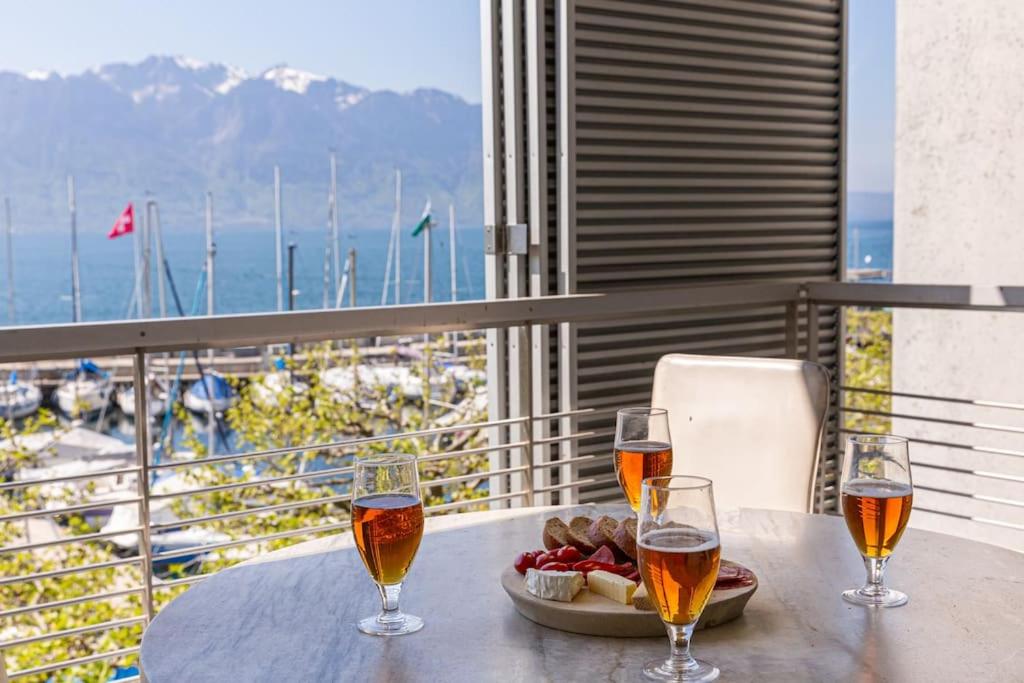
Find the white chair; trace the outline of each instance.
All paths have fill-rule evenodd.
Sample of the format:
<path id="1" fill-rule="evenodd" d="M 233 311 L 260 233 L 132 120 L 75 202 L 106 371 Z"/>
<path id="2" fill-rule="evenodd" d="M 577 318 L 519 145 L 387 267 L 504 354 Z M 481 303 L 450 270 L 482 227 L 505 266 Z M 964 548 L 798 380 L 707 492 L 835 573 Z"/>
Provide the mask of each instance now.
<path id="1" fill-rule="evenodd" d="M 673 447 L 673 474 L 699 475 L 713 480 L 716 503 L 720 508 L 762 508 L 806 512 L 813 511 L 815 476 L 829 402 L 829 375 L 820 364 L 796 360 L 668 354 L 659 359 L 654 376 L 652 405 L 667 409 Z"/>

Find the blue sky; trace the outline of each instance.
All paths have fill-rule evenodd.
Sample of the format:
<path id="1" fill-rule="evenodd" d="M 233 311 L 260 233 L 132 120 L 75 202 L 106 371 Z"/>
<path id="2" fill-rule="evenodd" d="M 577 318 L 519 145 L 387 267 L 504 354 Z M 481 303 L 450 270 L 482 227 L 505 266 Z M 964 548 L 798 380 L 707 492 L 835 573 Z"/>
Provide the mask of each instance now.
<path id="1" fill-rule="evenodd" d="M 117 61 L 138 61 L 152 54 L 184 55 L 207 61 L 226 62 L 256 73 L 278 63 L 337 77 L 357 85 L 403 91 L 422 86 L 438 87 L 478 103 L 480 90 L 479 0 L 292 0 L 287 3 L 253 0 L 31 0 L 24 2 L 4 2 L 0 24 L 0 70 L 26 71 L 39 68 L 73 74 L 95 65 Z"/>
<path id="2" fill-rule="evenodd" d="M 295 0 L 286 4 L 261 0 L 34 0 L 5 3 L 0 30 L 0 69 L 23 71 L 46 68 L 72 74 L 98 64 L 116 61 L 137 61 L 152 54 L 176 54 L 237 65 L 253 73 L 279 63 L 337 77 L 358 85 L 403 91 L 422 86 L 438 87 L 478 103 L 480 95 L 479 0 Z M 850 54 L 848 132 L 849 168 L 848 188 L 852 191 L 891 192 L 894 101 L 894 0 L 856 0 L 850 3 Z"/>
<path id="3" fill-rule="evenodd" d="M 848 93 L 849 99 L 848 122 L 848 187 L 850 191 L 891 192 L 893 183 L 893 146 L 895 79 L 895 27 L 894 0 L 852 0 L 850 4 Z"/>

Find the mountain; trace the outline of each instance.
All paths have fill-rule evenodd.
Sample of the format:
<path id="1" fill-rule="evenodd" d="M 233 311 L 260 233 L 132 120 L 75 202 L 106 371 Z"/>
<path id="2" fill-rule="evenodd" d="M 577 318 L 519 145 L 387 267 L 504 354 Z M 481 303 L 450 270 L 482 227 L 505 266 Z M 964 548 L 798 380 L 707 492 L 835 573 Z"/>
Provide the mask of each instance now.
<path id="1" fill-rule="evenodd" d="M 165 232 L 202 226 L 204 192 L 213 191 L 218 226 L 271 224 L 273 219 L 273 165 L 281 166 L 284 222 L 288 228 L 320 228 L 326 224 L 330 148 L 336 150 L 339 167 L 339 208 L 342 227 L 389 228 L 393 209 L 395 167 L 403 171 L 403 223 L 411 229 L 429 195 L 438 214 L 454 202 L 461 225 L 482 224 L 481 107 L 439 90 L 421 89 L 406 93 L 371 90 L 281 64 L 254 76 L 234 67 L 178 57 L 151 57 L 136 64 L 110 64 L 67 77 L 49 72 L 0 72 L 0 195 L 10 196 L 16 231 L 61 230 L 67 226 L 66 174 L 75 174 L 79 224 L 83 232 L 106 231 L 127 201 L 142 202 L 148 193 L 158 200 Z"/>

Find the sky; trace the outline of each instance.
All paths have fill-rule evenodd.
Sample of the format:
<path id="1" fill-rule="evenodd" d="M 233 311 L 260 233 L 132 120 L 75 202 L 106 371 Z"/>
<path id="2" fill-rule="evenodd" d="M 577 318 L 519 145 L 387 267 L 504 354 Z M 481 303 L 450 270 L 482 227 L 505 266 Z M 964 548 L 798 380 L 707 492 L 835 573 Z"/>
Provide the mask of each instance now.
<path id="1" fill-rule="evenodd" d="M 857 0 L 849 4 L 849 53 L 848 90 L 849 108 L 847 113 L 848 189 L 855 192 L 893 192 L 893 151 L 895 80 L 895 19 L 894 0 Z"/>
<path id="2" fill-rule="evenodd" d="M 74 74 L 93 66 L 116 61 L 139 61 L 152 54 L 182 55 L 208 61 L 229 63 L 257 73 L 280 62 L 370 88 L 404 91 L 427 85 L 455 93 L 474 103 L 480 101 L 479 0 L 294 0 L 286 5 L 268 0 L 33 0 L 29 2 L 5 2 L 0 27 L 0 70 L 51 70 Z M 855 192 L 892 192 L 894 109 L 894 0 L 858 0 L 850 3 L 848 147 L 848 189 Z"/>
<path id="3" fill-rule="evenodd" d="M 206 61 L 228 63 L 256 73 L 280 63 L 374 89 L 410 90 L 420 87 L 434 87 L 454 93 L 476 104 L 480 99 L 480 75 L 479 0 L 292 0 L 286 3 L 266 0 L 39 0 L 18 2 L 4 2 L 0 24 L 0 71 L 56 70 L 61 73 L 77 73 L 93 66 L 118 61 L 137 62 L 151 55 L 182 55 Z"/>

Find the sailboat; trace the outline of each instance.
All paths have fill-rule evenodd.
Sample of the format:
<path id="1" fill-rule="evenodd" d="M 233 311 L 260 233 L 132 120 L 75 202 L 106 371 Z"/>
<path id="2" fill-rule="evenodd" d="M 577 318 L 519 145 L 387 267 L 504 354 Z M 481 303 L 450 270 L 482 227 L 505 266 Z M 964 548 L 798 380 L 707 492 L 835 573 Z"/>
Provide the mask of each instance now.
<path id="1" fill-rule="evenodd" d="M 147 414 L 151 417 L 161 416 L 166 412 L 170 404 L 168 399 L 169 393 L 168 386 L 165 380 L 152 374 L 146 383 L 147 403 Z M 126 416 L 134 418 L 135 414 L 135 390 L 133 385 L 118 390 L 116 400 L 119 407 Z"/>
<path id="2" fill-rule="evenodd" d="M 208 372 L 199 380 L 193 383 L 186 392 L 184 402 L 186 407 L 193 412 L 205 414 L 225 412 L 237 399 L 237 394 L 225 378 L 218 373 Z"/>
<path id="3" fill-rule="evenodd" d="M 309 385 L 294 378 L 293 373 L 287 369 L 284 359 L 277 358 L 274 364 L 275 370 L 268 373 L 258 380 L 253 382 L 251 386 L 252 396 L 257 403 L 265 407 L 269 407 L 279 404 L 280 396 L 286 392 L 290 392 L 290 397 L 297 397 L 309 391 Z"/>
<path id="4" fill-rule="evenodd" d="M 8 420 L 20 419 L 34 413 L 41 406 L 42 394 L 39 388 L 32 384 L 18 380 L 17 373 L 12 372 L 7 383 L 0 386 L 0 418 Z"/>
<path id="5" fill-rule="evenodd" d="M 55 392 L 55 399 L 60 410 L 70 417 L 89 417 L 99 413 L 108 403 L 113 390 L 113 384 L 108 372 L 102 371 L 92 360 L 82 360 L 77 368 L 70 373 L 65 381 L 58 386 Z"/>

